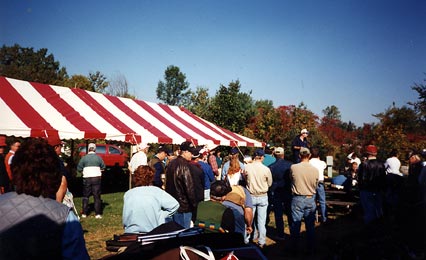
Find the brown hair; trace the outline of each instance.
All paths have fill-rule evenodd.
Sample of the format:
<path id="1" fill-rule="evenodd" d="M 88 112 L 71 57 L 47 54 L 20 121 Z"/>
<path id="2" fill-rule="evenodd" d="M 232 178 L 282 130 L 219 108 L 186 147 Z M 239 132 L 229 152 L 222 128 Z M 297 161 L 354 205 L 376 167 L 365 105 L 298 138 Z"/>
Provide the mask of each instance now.
<path id="1" fill-rule="evenodd" d="M 227 173 L 231 175 L 236 173 L 241 170 L 239 159 L 239 155 L 237 154 L 233 154 L 232 156 L 231 154 L 230 165 L 230 166 Z"/>
<path id="2" fill-rule="evenodd" d="M 150 167 L 146 165 L 141 165 L 134 171 L 133 178 L 133 185 L 134 187 L 145 186 L 149 186 L 153 184 L 154 174 L 155 173 L 153 169 Z"/>
<path id="3" fill-rule="evenodd" d="M 46 140 L 40 139 L 29 139 L 23 143 L 21 147 L 16 152 L 12 160 L 11 169 L 13 177 L 13 182 L 16 186 L 16 192 L 19 194 L 23 193 L 37 197 L 40 196 L 54 198 L 62 179 L 62 174 L 60 164 L 60 159 L 52 147 L 48 144 Z"/>

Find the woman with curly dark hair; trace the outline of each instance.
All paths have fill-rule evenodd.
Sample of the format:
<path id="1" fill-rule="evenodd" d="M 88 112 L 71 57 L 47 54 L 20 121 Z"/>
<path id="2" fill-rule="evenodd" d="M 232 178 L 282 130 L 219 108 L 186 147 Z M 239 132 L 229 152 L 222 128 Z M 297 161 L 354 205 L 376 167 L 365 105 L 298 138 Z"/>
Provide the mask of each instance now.
<path id="1" fill-rule="evenodd" d="M 13 183 L 16 188 L 16 192 L 10 192 L 0 196 L 0 213 L 1 217 L 0 226 L 0 247 L 1 257 L 8 259 L 89 259 L 84 240 L 82 228 L 75 214 L 66 206 L 56 201 L 55 196 L 61 182 L 62 174 L 59 166 L 58 157 L 53 149 L 44 139 L 29 139 L 21 145 L 20 149 L 14 155 L 11 166 L 13 177 Z"/>
<path id="2" fill-rule="evenodd" d="M 166 218 L 170 217 L 176 212 L 179 207 L 179 202 L 161 188 L 153 186 L 154 170 L 150 167 L 146 165 L 144 166 L 139 166 L 134 172 L 133 176 L 132 176 L 134 188 L 126 192 L 124 196 L 123 217 L 123 225 L 125 229 L 125 233 L 143 233 L 148 232 L 160 225 L 166 222 Z"/>

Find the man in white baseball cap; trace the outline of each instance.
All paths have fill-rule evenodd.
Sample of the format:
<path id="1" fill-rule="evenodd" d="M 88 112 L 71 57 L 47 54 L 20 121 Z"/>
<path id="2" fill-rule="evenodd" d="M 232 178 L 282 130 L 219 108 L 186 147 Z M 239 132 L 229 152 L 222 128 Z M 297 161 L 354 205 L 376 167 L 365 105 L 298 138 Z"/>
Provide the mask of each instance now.
<path id="1" fill-rule="evenodd" d="M 132 157 L 129 164 L 128 168 L 132 175 L 139 165 L 148 165 L 147 154 L 145 153 L 147 153 L 150 146 L 149 144 L 143 142 L 137 145 L 137 151 Z"/>
<path id="2" fill-rule="evenodd" d="M 293 157 L 294 163 L 298 163 L 300 162 L 300 158 L 299 155 L 302 147 L 308 148 L 308 142 L 307 138 L 309 134 L 309 133 L 307 129 L 302 129 L 300 133 L 300 135 L 297 135 L 292 142 L 292 147 Z"/>

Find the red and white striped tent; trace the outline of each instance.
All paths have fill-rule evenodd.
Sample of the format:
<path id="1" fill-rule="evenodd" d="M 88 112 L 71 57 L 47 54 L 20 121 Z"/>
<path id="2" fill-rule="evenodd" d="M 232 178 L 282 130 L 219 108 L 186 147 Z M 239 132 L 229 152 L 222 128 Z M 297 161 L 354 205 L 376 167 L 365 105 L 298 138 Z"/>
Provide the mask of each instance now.
<path id="1" fill-rule="evenodd" d="M 264 143 L 251 139 L 220 127 L 193 114 L 184 108 L 131 99 L 112 96 L 83 90 L 24 81 L 0 76 L 0 134 L 24 137 L 47 137 L 53 135 L 58 135 L 60 139 L 102 139 L 128 142 L 133 144 L 141 142 L 155 143 L 179 144 L 185 141 L 193 141 L 196 145 L 213 144 L 228 146 L 238 146 L 263 147 Z"/>

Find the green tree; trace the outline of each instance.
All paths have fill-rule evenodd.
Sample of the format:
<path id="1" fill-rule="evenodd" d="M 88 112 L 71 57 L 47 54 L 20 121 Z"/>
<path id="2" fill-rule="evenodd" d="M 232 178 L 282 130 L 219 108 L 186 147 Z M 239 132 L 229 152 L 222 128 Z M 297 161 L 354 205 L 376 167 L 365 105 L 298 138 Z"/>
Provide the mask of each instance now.
<path id="1" fill-rule="evenodd" d="M 342 122 L 342 128 L 348 131 L 355 131 L 357 128 L 355 124 L 353 122 L 349 121 L 350 122 Z"/>
<path id="2" fill-rule="evenodd" d="M 211 99 L 209 96 L 208 92 L 208 88 L 198 87 L 197 87 L 196 91 L 190 94 L 188 108 L 191 112 L 198 116 L 203 118 L 207 118 L 209 114 L 209 111 Z"/>
<path id="3" fill-rule="evenodd" d="M 48 54 L 48 49 L 43 48 L 35 52 L 33 48 L 24 48 L 17 44 L 10 47 L 3 45 L 0 51 L 0 75 L 27 81 L 32 81 L 46 84 L 61 85 L 68 76 L 65 68 L 60 66 L 59 62 L 55 60 L 53 54 Z"/>
<path id="4" fill-rule="evenodd" d="M 418 115 L 414 110 L 406 106 L 398 107 L 393 106 L 385 110 L 385 112 L 373 115 L 381 121 L 374 130 L 374 138 L 379 146 L 382 158 L 384 158 L 392 149 L 396 149 L 401 152 L 410 149 L 423 149 L 426 145 L 425 141 L 426 137 L 422 135 L 423 131 L 420 132 L 421 127 L 418 121 Z"/>
<path id="5" fill-rule="evenodd" d="M 414 107 L 414 109 L 418 114 L 419 120 L 422 126 L 421 129 L 425 129 L 426 125 L 426 82 L 426 78 L 422 80 L 425 82 L 425 83 L 414 83 L 414 84 L 411 88 L 417 92 L 419 96 L 418 101 L 414 102 L 408 102 L 408 104 Z"/>
<path id="6" fill-rule="evenodd" d="M 328 106 L 323 110 L 322 111 L 324 115 L 324 117 L 328 119 L 340 121 L 341 119 L 341 114 L 338 108 L 334 105 L 330 106 Z"/>
<path id="7" fill-rule="evenodd" d="M 85 76 L 84 75 L 74 74 L 76 75 L 72 75 L 71 78 L 65 79 L 63 85 L 63 86 L 71 88 L 78 88 L 87 90 L 91 90 L 91 83 L 89 79 Z"/>
<path id="8" fill-rule="evenodd" d="M 156 91 L 157 97 L 160 100 L 165 102 L 165 104 L 170 105 L 179 106 L 188 104 L 188 100 L 191 94 L 190 90 L 188 90 L 190 84 L 186 80 L 186 75 L 180 71 L 179 67 L 171 65 L 165 70 L 164 81 L 159 81 Z"/>
<path id="9" fill-rule="evenodd" d="M 106 76 L 104 76 L 101 72 L 97 71 L 94 73 L 89 72 L 89 76 L 88 78 L 91 83 L 91 89 L 88 89 L 91 91 L 101 93 L 105 93 L 105 89 L 108 87 L 109 83 L 107 80 Z"/>
<path id="10" fill-rule="evenodd" d="M 400 127 L 406 133 L 411 133 L 415 132 L 420 128 L 419 121 L 419 117 L 416 111 L 406 106 L 403 106 L 399 108 L 394 105 L 381 113 L 375 114 L 373 116 L 379 119 L 382 125 L 389 126 L 395 126 Z"/>
<path id="11" fill-rule="evenodd" d="M 239 80 L 229 83 L 228 87 L 221 85 L 215 96 L 211 99 L 211 104 L 208 115 L 206 119 L 222 127 L 238 133 L 242 133 L 250 118 L 254 116 L 255 112 L 251 95 L 251 91 L 248 93 L 240 92 L 241 86 Z"/>
<path id="12" fill-rule="evenodd" d="M 254 117 L 251 118 L 247 128 L 250 129 L 256 139 L 261 140 L 274 145 L 277 144 L 282 145 L 284 140 L 282 138 L 283 128 L 280 121 L 280 116 L 279 111 L 275 109 L 271 100 L 258 100 L 260 101 L 255 101 L 254 105 L 256 113 L 255 113 Z"/>

